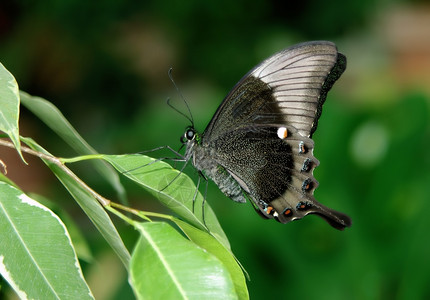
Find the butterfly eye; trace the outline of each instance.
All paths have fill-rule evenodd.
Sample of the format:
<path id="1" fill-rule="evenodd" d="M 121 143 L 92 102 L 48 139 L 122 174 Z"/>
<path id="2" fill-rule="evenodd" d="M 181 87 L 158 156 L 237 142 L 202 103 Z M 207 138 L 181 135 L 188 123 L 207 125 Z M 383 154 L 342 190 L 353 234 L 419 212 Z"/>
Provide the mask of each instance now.
<path id="1" fill-rule="evenodd" d="M 193 139 L 195 135 L 195 131 L 191 128 L 190 128 L 186 131 L 185 136 L 185 137 L 187 140 L 191 140 Z"/>

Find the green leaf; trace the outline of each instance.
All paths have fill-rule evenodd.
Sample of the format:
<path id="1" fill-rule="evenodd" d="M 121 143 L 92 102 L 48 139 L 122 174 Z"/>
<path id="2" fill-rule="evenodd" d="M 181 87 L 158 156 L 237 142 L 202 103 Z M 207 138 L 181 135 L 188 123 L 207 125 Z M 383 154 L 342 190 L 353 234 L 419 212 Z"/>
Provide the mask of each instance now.
<path id="1" fill-rule="evenodd" d="M 11 73 L 0 63 L 0 130 L 6 133 L 12 141 L 19 154 L 24 162 L 25 161 L 22 155 L 19 137 L 19 128 L 18 124 L 19 118 L 19 107 L 20 101 L 18 89 L 18 85 L 15 79 Z"/>
<path id="2" fill-rule="evenodd" d="M 199 246 L 215 256 L 226 266 L 232 278 L 234 285 L 236 293 L 239 299 L 249 299 L 249 296 L 246 284 L 246 280 L 244 274 L 241 267 L 236 259 L 229 249 L 226 249 L 221 243 L 208 233 L 197 228 L 192 226 L 191 225 L 176 218 L 171 219 L 185 234 L 190 240 Z"/>
<path id="3" fill-rule="evenodd" d="M 63 115 L 52 103 L 42 98 L 33 96 L 32 96 L 22 91 L 20 92 L 21 98 L 21 103 L 34 114 L 52 130 L 74 149 L 79 155 L 97 154 L 97 152 L 84 140 Z M 122 203 L 126 203 L 126 194 L 124 188 L 120 182 L 118 174 L 108 165 L 102 161 L 98 160 L 93 160 L 92 162 L 99 173 L 103 177 L 114 187 Z"/>
<path id="4" fill-rule="evenodd" d="M 74 219 L 64 210 L 59 207 L 57 203 L 52 201 L 41 195 L 32 193 L 28 193 L 28 196 L 45 206 L 51 210 L 61 219 L 68 230 L 69 234 L 74 246 L 74 248 L 79 259 L 86 262 L 90 262 L 94 260 L 89 246 L 81 230 Z"/>
<path id="5" fill-rule="evenodd" d="M 132 255 L 130 266 L 131 280 L 137 299 L 237 299 L 229 273 L 222 263 L 214 256 L 187 240 L 168 224 L 160 222 L 136 223 L 135 226 L 142 235 Z"/>
<path id="6" fill-rule="evenodd" d="M 80 229 L 76 224 L 72 217 L 68 213 L 63 210 L 59 209 L 56 204 L 43 196 L 36 194 L 30 193 L 27 195 L 41 204 L 47 207 L 60 217 L 60 218 L 68 229 L 69 234 L 72 240 L 74 247 L 79 259 L 88 262 L 92 261 L 93 257 L 90 249 L 87 242 L 84 237 Z M 18 189 L 20 188 L 11 180 L 0 172 L 0 180 Z"/>
<path id="7" fill-rule="evenodd" d="M 52 162 L 45 159 L 42 159 L 45 163 L 57 177 L 88 216 L 105 239 L 117 254 L 125 266 L 128 268 L 130 255 L 116 229 L 107 213 L 97 200 L 73 178 L 64 170 Z M 32 140 L 28 138 L 21 138 L 28 146 L 37 151 L 49 155 L 50 154 L 40 146 Z"/>
<path id="8" fill-rule="evenodd" d="M 157 161 L 150 157 L 138 154 L 130 155 L 103 155 L 102 158 L 109 162 L 119 171 L 125 176 L 142 186 L 158 198 L 166 206 L 183 218 L 198 228 L 205 229 L 204 223 L 214 237 L 218 239 L 227 249 L 231 249 L 227 238 L 213 211 L 206 201 L 204 210 L 205 216 L 205 222 L 202 220 L 202 211 L 201 207 L 203 199 L 202 195 L 197 190 L 193 181 L 184 173 L 172 168 L 169 164 L 161 161 Z M 194 196 L 196 198 L 194 214 L 192 208 Z"/>
<path id="9" fill-rule="evenodd" d="M 94 299 L 85 281 L 69 236 L 66 228 L 60 219 L 50 210 L 26 195 L 21 191 L 3 182 L 0 182 L 0 273 L 22 299 Z"/>

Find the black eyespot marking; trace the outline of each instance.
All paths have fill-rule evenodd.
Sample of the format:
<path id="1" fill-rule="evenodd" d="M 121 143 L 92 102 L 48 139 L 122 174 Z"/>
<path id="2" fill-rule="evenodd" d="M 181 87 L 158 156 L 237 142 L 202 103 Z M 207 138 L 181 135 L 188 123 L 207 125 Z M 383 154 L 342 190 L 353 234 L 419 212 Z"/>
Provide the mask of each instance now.
<path id="1" fill-rule="evenodd" d="M 264 210 L 267 214 L 272 215 L 276 212 L 275 211 L 274 207 L 270 206 L 267 206 Z"/>
<path id="2" fill-rule="evenodd" d="M 303 202 L 299 202 L 296 207 L 298 210 L 303 211 L 308 210 L 312 205 L 308 202 L 301 201 Z"/>
<path id="3" fill-rule="evenodd" d="M 281 213 L 287 217 L 291 217 L 293 214 L 293 212 L 291 208 L 287 208 Z"/>
<path id="4" fill-rule="evenodd" d="M 306 146 L 302 140 L 299 144 L 299 153 L 301 154 L 305 154 L 309 151 L 308 150 Z"/>
<path id="5" fill-rule="evenodd" d="M 308 157 L 304 162 L 302 167 L 301 172 L 309 172 L 311 170 L 312 166 L 312 162 Z"/>
<path id="6" fill-rule="evenodd" d="M 313 187 L 313 181 L 309 178 L 305 180 L 302 185 L 302 191 L 305 192 L 306 192 L 312 189 Z"/>

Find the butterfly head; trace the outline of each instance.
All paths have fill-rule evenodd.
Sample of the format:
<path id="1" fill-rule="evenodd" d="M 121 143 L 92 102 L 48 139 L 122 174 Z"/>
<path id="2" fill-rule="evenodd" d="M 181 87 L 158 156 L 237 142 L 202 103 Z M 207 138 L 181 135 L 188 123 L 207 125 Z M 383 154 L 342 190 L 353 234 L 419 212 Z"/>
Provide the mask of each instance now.
<path id="1" fill-rule="evenodd" d="M 186 151 L 185 156 L 188 160 L 192 155 L 194 151 L 194 146 L 200 144 L 201 140 L 201 135 L 195 130 L 193 126 L 190 126 L 186 128 L 184 133 L 181 137 L 181 142 L 185 147 L 186 145 Z"/>

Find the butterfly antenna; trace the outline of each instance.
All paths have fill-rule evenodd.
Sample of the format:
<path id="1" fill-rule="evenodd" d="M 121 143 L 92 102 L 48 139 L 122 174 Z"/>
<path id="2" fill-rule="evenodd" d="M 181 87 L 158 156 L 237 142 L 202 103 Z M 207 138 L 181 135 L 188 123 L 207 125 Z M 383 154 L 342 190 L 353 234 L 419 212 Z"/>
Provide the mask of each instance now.
<path id="1" fill-rule="evenodd" d="M 191 122 L 193 128 L 194 126 L 194 124 L 193 119 L 188 116 L 175 107 L 170 103 L 170 98 L 167 98 L 166 103 L 167 101 L 167 105 L 168 105 L 174 110 L 183 116 L 188 120 Z"/>
<path id="2" fill-rule="evenodd" d="M 170 98 L 167 99 L 167 104 L 176 111 L 185 117 L 191 122 L 192 126 L 193 127 L 194 127 L 194 123 L 191 111 L 189 106 L 188 103 L 178 87 L 175 82 L 172 75 L 172 68 L 170 68 L 168 72 L 168 75 L 171 81 L 181 98 L 185 104 L 187 108 L 189 115 L 190 116 L 185 115 L 184 113 L 180 111 L 176 108 L 170 103 Z"/>

